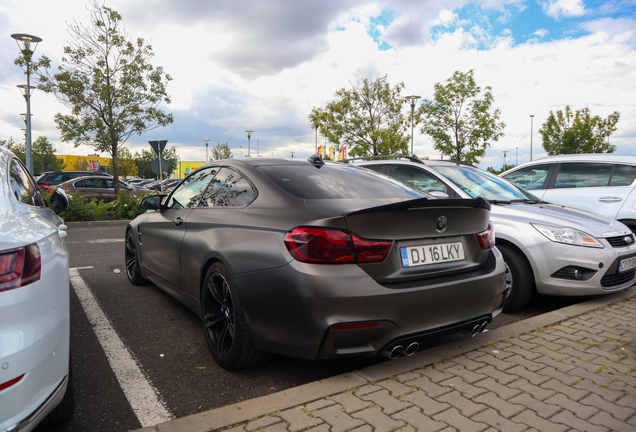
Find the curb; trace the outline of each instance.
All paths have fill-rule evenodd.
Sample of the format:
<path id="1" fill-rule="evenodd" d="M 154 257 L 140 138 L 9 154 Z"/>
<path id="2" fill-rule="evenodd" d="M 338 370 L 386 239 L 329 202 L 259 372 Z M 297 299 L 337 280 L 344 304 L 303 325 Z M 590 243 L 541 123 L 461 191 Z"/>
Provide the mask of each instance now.
<path id="1" fill-rule="evenodd" d="M 76 228 L 99 227 L 126 226 L 131 220 L 104 220 L 102 221 L 89 221 L 69 222 L 64 224 L 69 228 Z"/>
<path id="2" fill-rule="evenodd" d="M 482 334 L 478 337 L 460 340 L 419 352 L 410 357 L 401 357 L 395 360 L 382 363 L 358 370 L 253 399 L 191 415 L 153 426 L 135 430 L 130 432 L 207 432 L 212 430 L 221 429 L 275 412 L 306 404 L 346 391 L 352 387 L 362 386 L 386 379 L 448 358 L 457 356 L 493 343 L 561 322 L 636 295 L 636 285 L 624 291 L 599 297 L 495 329 Z"/>

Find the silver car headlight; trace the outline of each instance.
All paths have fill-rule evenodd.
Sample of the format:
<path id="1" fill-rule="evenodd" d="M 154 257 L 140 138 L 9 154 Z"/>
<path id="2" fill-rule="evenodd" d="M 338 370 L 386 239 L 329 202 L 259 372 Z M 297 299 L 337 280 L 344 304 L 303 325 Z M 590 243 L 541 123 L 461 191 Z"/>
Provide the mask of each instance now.
<path id="1" fill-rule="evenodd" d="M 592 236 L 582 231 L 567 227 L 558 227 L 534 223 L 530 224 L 548 239 L 554 242 L 586 247 L 603 248 L 602 244 Z"/>

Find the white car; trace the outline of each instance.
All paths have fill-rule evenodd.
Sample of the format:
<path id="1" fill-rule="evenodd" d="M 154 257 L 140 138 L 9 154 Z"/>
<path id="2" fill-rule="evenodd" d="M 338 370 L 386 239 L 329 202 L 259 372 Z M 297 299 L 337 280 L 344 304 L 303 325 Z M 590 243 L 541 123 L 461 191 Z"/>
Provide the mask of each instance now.
<path id="1" fill-rule="evenodd" d="M 61 219 L 49 208 L 36 183 L 17 157 L 5 148 L 0 147 L 0 400 L 0 432 L 31 431 L 41 422 L 52 424 L 64 421 L 72 415 L 74 404 L 70 373 L 69 331 L 69 256 L 62 237 L 66 236 L 66 227 Z M 51 198 L 58 212 L 68 206 L 68 201 L 62 192 L 55 192 Z"/>
<path id="2" fill-rule="evenodd" d="M 534 195 L 546 201 L 596 213 L 620 221 L 636 233 L 636 155 L 622 154 L 577 154 L 545 157 L 516 167 L 502 174 L 501 177 L 529 191 Z"/>
<path id="3" fill-rule="evenodd" d="M 545 295 L 572 296 L 605 294 L 628 289 L 636 280 L 636 239 L 626 225 L 615 220 L 591 213 L 546 202 L 505 180 L 495 175 L 472 166 L 448 161 L 433 161 L 404 157 L 394 157 L 390 160 L 381 160 L 372 157 L 348 160 L 357 164 L 392 177 L 415 188 L 439 197 L 462 198 L 482 197 L 491 203 L 491 217 L 496 235 L 496 244 L 510 270 L 507 280 L 512 291 L 506 302 L 504 311 L 513 311 L 526 305 L 535 292 Z"/>

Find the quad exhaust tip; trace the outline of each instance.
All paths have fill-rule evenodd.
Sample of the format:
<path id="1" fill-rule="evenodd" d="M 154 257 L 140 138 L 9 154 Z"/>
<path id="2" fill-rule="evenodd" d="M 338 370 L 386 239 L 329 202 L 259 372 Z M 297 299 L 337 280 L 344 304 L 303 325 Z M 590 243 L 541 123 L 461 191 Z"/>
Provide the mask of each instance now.
<path id="1" fill-rule="evenodd" d="M 382 354 L 390 359 L 395 360 L 403 355 L 407 356 L 411 356 L 416 353 L 419 348 L 419 343 L 415 342 L 411 342 L 405 349 L 403 345 L 397 345 L 382 352 Z"/>
<path id="2" fill-rule="evenodd" d="M 405 350 L 404 354 L 407 356 L 411 356 L 416 353 L 419 348 L 419 343 L 415 342 L 410 343 L 408 346 Z"/>
<path id="3" fill-rule="evenodd" d="M 484 321 L 480 324 L 476 324 L 471 331 L 470 334 L 471 337 L 475 337 L 477 334 L 485 332 L 489 323 L 488 321 Z"/>

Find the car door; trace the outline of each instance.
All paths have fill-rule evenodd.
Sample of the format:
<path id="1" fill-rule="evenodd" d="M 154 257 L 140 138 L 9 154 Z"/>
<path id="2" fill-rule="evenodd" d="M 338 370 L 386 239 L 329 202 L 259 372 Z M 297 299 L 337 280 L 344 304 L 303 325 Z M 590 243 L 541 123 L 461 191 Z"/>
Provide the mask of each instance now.
<path id="1" fill-rule="evenodd" d="M 542 198 L 547 201 L 581 209 L 606 216 L 615 219 L 620 209 L 633 189 L 631 185 L 615 186 L 610 186 L 614 167 L 613 163 L 593 162 L 574 162 L 570 163 L 561 163 L 553 182 Z M 625 176 L 621 176 L 617 173 L 615 184 L 621 184 L 620 179 Z"/>
<path id="2" fill-rule="evenodd" d="M 181 275 L 181 245 L 187 229 L 187 218 L 193 208 L 197 207 L 206 189 L 218 170 L 218 167 L 208 167 L 192 174 L 166 199 L 161 209 L 148 212 L 145 221 L 140 224 L 138 229 L 140 234 L 143 254 L 142 264 L 147 271 L 162 282 L 172 288 L 178 288 Z"/>

